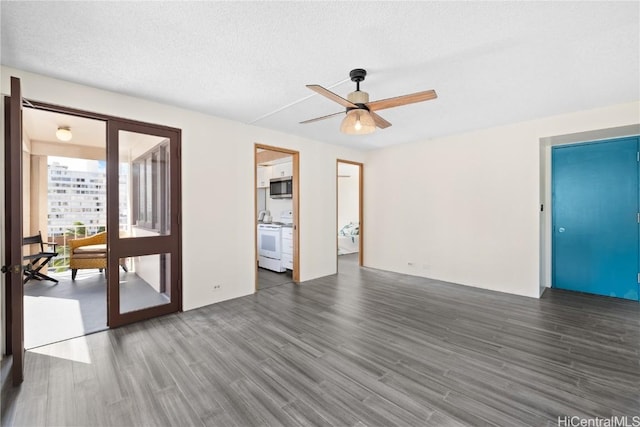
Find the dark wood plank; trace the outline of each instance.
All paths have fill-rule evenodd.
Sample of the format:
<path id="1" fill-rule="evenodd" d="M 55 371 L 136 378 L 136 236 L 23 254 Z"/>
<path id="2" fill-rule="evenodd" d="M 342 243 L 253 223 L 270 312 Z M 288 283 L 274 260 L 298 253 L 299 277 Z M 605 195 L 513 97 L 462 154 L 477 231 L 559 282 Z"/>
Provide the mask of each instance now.
<path id="1" fill-rule="evenodd" d="M 2 425 L 226 425 L 230 426 L 277 425 L 358 426 L 421 425 L 556 425 L 558 416 L 575 415 L 587 418 L 640 414 L 640 306 L 634 302 L 549 289 L 540 300 L 515 296 L 426 279 L 359 267 L 344 256 L 338 274 L 296 285 L 288 283 L 266 289 L 257 294 L 88 336 L 89 364 L 65 359 L 72 352 L 62 342 L 25 354 L 26 379 L 21 388 L 9 392 Z"/>

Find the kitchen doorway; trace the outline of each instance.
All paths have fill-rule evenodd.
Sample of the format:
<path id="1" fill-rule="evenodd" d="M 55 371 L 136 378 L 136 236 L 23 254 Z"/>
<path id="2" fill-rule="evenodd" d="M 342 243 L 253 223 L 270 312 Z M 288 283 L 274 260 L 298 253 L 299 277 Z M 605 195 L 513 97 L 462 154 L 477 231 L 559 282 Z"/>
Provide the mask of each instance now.
<path id="1" fill-rule="evenodd" d="M 344 271 L 363 266 L 363 164 L 361 163 L 338 159 L 336 169 L 336 189 L 337 199 L 336 208 L 337 240 L 337 271 Z"/>
<path id="2" fill-rule="evenodd" d="M 262 290 L 272 287 L 299 281 L 299 230 L 298 223 L 299 199 L 298 195 L 299 189 L 298 177 L 299 153 L 291 150 L 256 144 L 254 160 L 255 180 L 255 244 L 256 276 L 255 291 Z"/>

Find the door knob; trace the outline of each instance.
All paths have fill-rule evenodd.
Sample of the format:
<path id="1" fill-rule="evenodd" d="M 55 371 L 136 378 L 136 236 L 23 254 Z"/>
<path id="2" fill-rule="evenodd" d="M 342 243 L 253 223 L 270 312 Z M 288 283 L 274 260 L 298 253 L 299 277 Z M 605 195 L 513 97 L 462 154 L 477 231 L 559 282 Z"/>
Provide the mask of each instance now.
<path id="1" fill-rule="evenodd" d="M 560 227 L 558 231 L 561 233 L 565 232 L 565 228 L 564 227 Z"/>
<path id="2" fill-rule="evenodd" d="M 22 265 L 12 265 L 6 266 L 6 265 L 1 267 L 1 272 L 4 273 L 10 273 L 8 272 L 15 273 L 20 273 L 21 269 L 22 269 Z"/>

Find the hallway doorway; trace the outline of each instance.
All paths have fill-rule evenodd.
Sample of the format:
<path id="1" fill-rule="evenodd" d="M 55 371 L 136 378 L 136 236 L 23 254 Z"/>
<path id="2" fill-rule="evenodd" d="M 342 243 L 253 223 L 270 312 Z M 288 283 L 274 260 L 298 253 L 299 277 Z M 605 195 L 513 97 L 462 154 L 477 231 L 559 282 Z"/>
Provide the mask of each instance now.
<path id="1" fill-rule="evenodd" d="M 363 241 L 362 237 L 363 223 L 363 164 L 339 159 L 336 168 L 336 182 L 337 201 L 336 206 L 337 242 L 337 271 L 346 263 L 341 262 L 341 258 L 350 260 L 349 264 L 356 260 L 358 266 L 363 266 Z"/>

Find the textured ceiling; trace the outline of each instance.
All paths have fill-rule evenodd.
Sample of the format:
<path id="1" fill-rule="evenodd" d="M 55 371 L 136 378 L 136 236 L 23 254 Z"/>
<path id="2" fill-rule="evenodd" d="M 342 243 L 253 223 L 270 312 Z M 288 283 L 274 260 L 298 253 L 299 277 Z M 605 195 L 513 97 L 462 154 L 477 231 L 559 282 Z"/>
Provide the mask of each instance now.
<path id="1" fill-rule="evenodd" d="M 153 100 L 332 143 L 365 149 L 419 140 L 540 117 L 632 101 L 640 99 L 640 2 L 227 2 L 1 2 L 2 64 L 75 82 Z M 307 125 L 297 124 L 303 120 L 340 111 L 341 107 L 305 88 L 305 84 L 320 84 L 345 97 L 355 86 L 347 79 L 350 69 L 364 67 L 369 73 L 362 87 L 374 100 L 435 88 L 439 99 L 379 112 L 394 126 L 366 136 L 349 136 L 339 133 L 340 116 Z"/>

